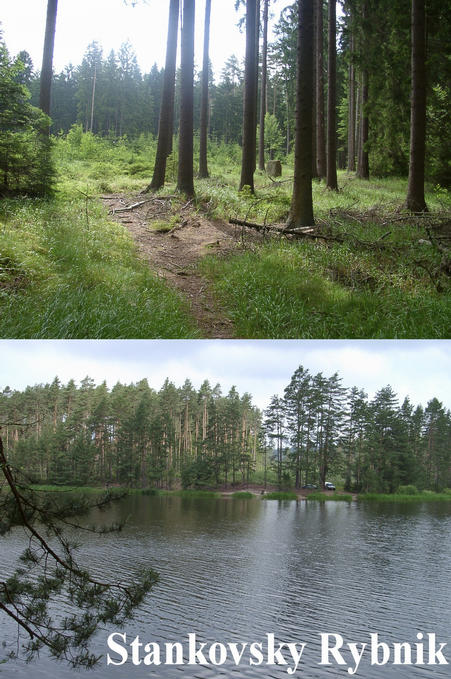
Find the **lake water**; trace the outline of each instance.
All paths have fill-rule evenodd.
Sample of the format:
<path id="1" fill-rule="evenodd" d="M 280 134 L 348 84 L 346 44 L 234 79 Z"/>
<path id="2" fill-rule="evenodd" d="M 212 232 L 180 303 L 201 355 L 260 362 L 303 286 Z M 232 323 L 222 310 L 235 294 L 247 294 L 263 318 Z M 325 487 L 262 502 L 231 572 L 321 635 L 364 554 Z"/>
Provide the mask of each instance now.
<path id="1" fill-rule="evenodd" d="M 435 633 L 437 643 L 448 642 L 443 654 L 451 664 L 451 505 L 374 505 L 243 500 L 132 496 L 101 513 L 102 523 L 128 518 L 127 527 L 119 534 L 99 536 L 84 534 L 81 553 L 95 575 L 110 573 L 112 577 L 125 578 L 142 565 L 159 571 L 161 581 L 126 629 L 100 631 L 94 641 L 94 651 L 107 655 L 107 636 L 114 630 L 126 634 L 129 643 L 138 635 L 143 643 L 182 642 L 187 649 L 189 633 L 195 633 L 198 642 L 215 643 L 261 643 L 266 663 L 268 635 L 275 634 L 275 642 L 306 644 L 294 676 L 286 671 L 294 665 L 289 651 L 285 649 L 286 664 L 250 665 L 249 645 L 245 650 L 238 666 L 229 652 L 225 665 L 133 666 L 131 656 L 124 666 L 107 666 L 105 658 L 95 671 L 80 673 L 42 657 L 30 666 L 19 661 L 0 665 L 0 678 L 86 677 L 121 679 L 160 677 L 164 679 L 234 677 L 270 679 L 293 676 L 311 679 L 335 676 L 350 676 L 347 665 L 339 665 L 332 655 L 328 666 L 321 663 L 321 633 L 341 634 L 345 643 L 369 644 L 371 632 L 391 647 L 394 642 L 410 642 L 413 650 L 412 663 L 416 661 L 415 648 L 418 633 Z M 385 677 L 451 677 L 451 665 L 393 666 L 393 652 L 387 665 L 373 665 L 367 647 L 354 676 L 366 679 Z M 4 574 L 24 545 L 22 532 L 18 530 L 1 540 L 0 567 Z M 0 640 L 13 643 L 17 632 L 13 623 L 0 611 Z M 350 652 L 342 651 L 343 660 L 352 668 L 356 667 Z M 118 654 L 110 652 L 112 659 L 119 660 Z M 425 663 L 429 658 L 425 642 Z"/>

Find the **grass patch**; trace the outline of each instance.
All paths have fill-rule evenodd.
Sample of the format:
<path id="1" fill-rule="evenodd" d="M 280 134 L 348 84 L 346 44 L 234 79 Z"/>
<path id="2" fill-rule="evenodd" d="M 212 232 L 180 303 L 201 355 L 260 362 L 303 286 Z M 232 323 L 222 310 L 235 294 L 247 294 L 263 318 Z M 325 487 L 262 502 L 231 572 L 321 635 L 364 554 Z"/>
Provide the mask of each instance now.
<path id="1" fill-rule="evenodd" d="M 447 488 L 444 492 L 424 491 L 420 491 L 414 494 L 395 493 L 391 494 L 371 493 L 359 494 L 358 501 L 371 502 L 375 501 L 380 502 L 394 503 L 413 502 L 433 502 L 437 501 L 444 502 L 451 502 L 451 493 Z"/>
<path id="2" fill-rule="evenodd" d="M 232 494 L 231 497 L 235 499 L 252 499 L 256 496 L 252 493 L 247 491 L 237 491 Z"/>
<path id="3" fill-rule="evenodd" d="M 267 500 L 298 500 L 297 494 L 293 492 L 282 492 L 277 491 L 271 492 L 266 494 L 262 496 L 262 499 Z"/>
<path id="4" fill-rule="evenodd" d="M 338 501 L 351 502 L 353 499 L 352 495 L 348 494 L 340 494 L 336 493 L 332 494 L 332 495 L 320 492 L 315 492 L 306 496 L 306 500 L 314 500 L 322 502 L 329 501 Z"/>
<path id="5" fill-rule="evenodd" d="M 3 267 L 0 278 L 0 335 L 5 338 L 190 338 L 197 335 L 188 315 L 187 308 L 179 296 L 151 273 L 146 265 L 137 258 L 135 247 L 129 234 L 121 225 L 111 222 L 100 205 L 92 200 L 86 209 L 85 201 L 79 197 L 60 196 L 54 199 L 46 200 L 15 199 L 3 201 L 0 210 L 0 246 L 3 260 L 8 261 L 8 267 Z"/>
<path id="6" fill-rule="evenodd" d="M 270 240 L 263 244 L 245 243 L 243 250 L 229 258 L 210 256 L 201 263 L 202 272 L 208 276 L 234 324 L 238 335 L 244 338 L 432 338 L 447 338 L 451 331 L 451 301 L 449 278 L 440 274 L 441 254 L 428 243 L 427 223 L 401 212 L 406 190 L 406 181 L 396 179 L 361 182 L 342 173 L 340 177 L 341 193 L 327 191 L 317 182 L 314 187 L 315 218 L 327 235 L 346 236 L 346 242 Z M 269 190 L 262 187 L 255 198 L 245 195 L 237 201 L 231 186 L 223 183 L 216 188 L 202 184 L 199 193 L 207 198 L 216 216 L 245 216 L 248 221 L 284 223 L 289 209 L 291 183 Z M 446 208 L 432 192 L 427 197 L 430 209 L 443 212 Z M 435 288 L 440 278 L 440 292 Z M 368 248 L 365 243 L 376 244 Z"/>

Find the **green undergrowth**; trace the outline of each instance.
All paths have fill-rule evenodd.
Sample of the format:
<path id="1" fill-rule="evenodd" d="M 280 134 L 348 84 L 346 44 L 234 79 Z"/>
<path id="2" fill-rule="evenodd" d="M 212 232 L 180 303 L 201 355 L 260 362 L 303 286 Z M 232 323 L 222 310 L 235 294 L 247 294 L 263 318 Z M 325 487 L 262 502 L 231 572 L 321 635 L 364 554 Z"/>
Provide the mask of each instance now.
<path id="1" fill-rule="evenodd" d="M 338 501 L 351 502 L 353 498 L 351 494 L 337 494 L 339 493 L 330 494 L 319 492 L 315 492 L 306 496 L 306 500 L 313 500 L 322 502 L 331 501 Z"/>
<path id="2" fill-rule="evenodd" d="M 4 338 L 179 338 L 194 337 L 196 333 L 180 297 L 152 274 L 146 265 L 138 259 L 131 237 L 122 226 L 112 222 L 99 203 L 65 191 L 56 198 L 47 200 L 16 199 L 2 201 L 0 209 L 0 335 Z"/>
<path id="3" fill-rule="evenodd" d="M 241 232 L 242 249 L 232 256 L 210 256 L 201 263 L 202 272 L 208 276 L 228 315 L 232 320 L 240 338 L 443 338 L 449 336 L 451 329 L 450 279 L 442 270 L 442 253 L 429 242 L 428 228 L 434 229 L 444 223 L 440 218 L 450 209 L 448 194 L 436 190 L 426 194 L 430 210 L 440 214 L 425 218 L 415 218 L 402 211 L 407 182 L 402 179 L 378 180 L 364 182 L 341 173 L 340 178 L 340 193 L 330 192 L 322 184 L 314 183 L 314 208 L 318 226 L 327 238 L 343 238 L 345 242 L 313 240 L 309 239 L 293 241 L 268 236 L 263 243 L 256 243 L 249 233 Z M 212 178 L 200 186 L 199 193 L 216 217 L 236 217 L 258 223 L 285 223 L 290 205 L 291 183 L 258 187 L 265 179 L 260 175 L 255 198 L 245 192 L 239 198 L 235 187 L 223 182 L 215 187 Z"/>
<path id="4" fill-rule="evenodd" d="M 358 496 L 359 501 L 370 502 L 402 503 L 423 502 L 439 501 L 442 502 L 451 502 L 451 489 L 446 489 L 442 492 L 426 491 L 421 491 L 413 494 L 397 493 L 390 494 L 374 493 L 363 493 Z"/>
<path id="5" fill-rule="evenodd" d="M 262 499 L 267 500 L 298 500 L 297 494 L 293 492 L 283 492 L 275 491 L 273 492 L 269 492 L 262 496 Z"/>
<path id="6" fill-rule="evenodd" d="M 256 496 L 252 493 L 247 491 L 238 491 L 233 493 L 231 497 L 234 499 L 252 499 Z"/>

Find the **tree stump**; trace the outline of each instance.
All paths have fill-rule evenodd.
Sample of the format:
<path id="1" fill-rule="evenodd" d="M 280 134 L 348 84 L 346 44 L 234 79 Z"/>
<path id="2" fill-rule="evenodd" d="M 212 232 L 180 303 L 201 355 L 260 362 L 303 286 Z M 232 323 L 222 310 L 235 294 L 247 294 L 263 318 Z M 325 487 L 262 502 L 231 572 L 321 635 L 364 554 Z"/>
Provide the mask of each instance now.
<path id="1" fill-rule="evenodd" d="M 280 160 L 271 160 L 267 162 L 266 169 L 267 174 L 271 177 L 281 177 L 282 175 L 282 168 Z"/>

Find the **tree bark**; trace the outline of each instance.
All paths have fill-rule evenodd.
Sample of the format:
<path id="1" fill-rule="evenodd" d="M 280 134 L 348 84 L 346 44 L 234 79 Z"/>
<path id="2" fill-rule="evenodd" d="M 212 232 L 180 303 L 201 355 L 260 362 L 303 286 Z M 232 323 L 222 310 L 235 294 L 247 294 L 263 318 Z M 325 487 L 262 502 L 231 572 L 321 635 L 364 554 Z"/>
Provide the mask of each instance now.
<path id="1" fill-rule="evenodd" d="M 239 189 L 241 191 L 245 185 L 249 186 L 252 193 L 254 193 L 254 176 L 256 156 L 256 101 L 257 89 L 256 52 L 257 0 L 246 0 L 246 41 L 245 74 L 243 105 L 243 138 L 241 175 Z"/>
<path id="2" fill-rule="evenodd" d="M 312 120 L 313 98 L 313 0 L 300 0 L 298 14 L 297 72 L 296 115 L 295 159 L 293 192 L 290 211 L 287 222 L 286 228 L 296 228 L 302 226 L 309 226 L 314 224 L 312 193 Z"/>
<path id="3" fill-rule="evenodd" d="M 329 0 L 328 5 L 328 34 L 329 38 L 328 53 L 328 110 L 327 133 L 327 187 L 332 190 L 338 191 L 336 160 L 336 0 Z"/>
<path id="4" fill-rule="evenodd" d="M 425 200 L 424 191 L 425 161 L 426 119 L 426 88 L 427 84 L 426 67 L 425 9 L 425 0 L 412 0 L 411 25 L 412 44 L 411 49 L 411 113 L 410 136 L 410 153 L 408 187 L 406 207 L 413 212 L 423 212 L 428 210 Z"/>
<path id="5" fill-rule="evenodd" d="M 199 178 L 209 178 L 207 155 L 208 122 L 209 118 L 209 52 L 210 30 L 211 0 L 206 0 L 205 10 L 204 33 L 204 45 L 203 58 L 202 81 L 201 106 L 200 125 L 200 146 L 199 169 Z"/>
<path id="6" fill-rule="evenodd" d="M 367 148 L 367 144 L 369 135 L 369 121 L 367 108 L 368 104 L 368 72 L 366 67 L 364 66 L 361 76 L 362 82 L 361 87 L 360 134 L 359 153 L 358 160 L 357 177 L 364 179 L 369 179 L 369 160 Z"/>
<path id="7" fill-rule="evenodd" d="M 264 0 L 263 23 L 263 35 L 262 58 L 261 96 L 260 107 L 260 119 L 259 142 L 259 170 L 264 171 L 265 169 L 265 116 L 267 112 L 267 62 L 268 40 L 268 12 L 269 0 Z"/>
<path id="8" fill-rule="evenodd" d="M 194 53 L 195 7 L 195 0 L 183 0 L 183 20 L 181 42 L 181 94 L 180 117 L 178 175 L 177 190 L 189 197 L 194 196 L 193 153 L 193 99 Z"/>
<path id="9" fill-rule="evenodd" d="M 45 35 L 42 64 L 40 80 L 40 85 L 39 108 L 50 117 L 51 99 L 51 92 L 53 69 L 53 59 L 58 0 L 48 0 Z M 51 131 L 48 128 L 48 133 Z"/>
<path id="10" fill-rule="evenodd" d="M 355 172 L 355 109 L 355 70 L 353 61 L 354 57 L 354 38 L 351 34 L 350 49 L 349 80 L 348 87 L 348 149 L 347 168 L 348 172 Z"/>
<path id="11" fill-rule="evenodd" d="M 324 103 L 324 91 L 323 40 L 323 0 L 315 0 L 315 7 L 316 19 L 315 23 L 316 37 L 315 44 L 316 52 L 315 56 L 316 68 L 316 76 L 315 80 L 316 88 L 316 144 L 317 166 L 317 176 L 321 179 L 326 177 L 326 159 L 325 136 Z"/>
<path id="12" fill-rule="evenodd" d="M 369 135 L 368 100 L 369 85 L 368 84 L 368 68 L 364 55 L 361 72 L 360 103 L 359 148 L 356 177 L 363 179 L 369 179 L 369 159 L 367 146 Z M 361 38 L 360 52 L 364 54 L 365 50 L 365 44 L 368 37 L 369 30 L 368 25 L 368 0 L 365 0 L 362 9 L 363 31 Z"/>
<path id="13" fill-rule="evenodd" d="M 153 177 L 151 182 L 144 192 L 155 191 L 164 186 L 166 169 L 166 163 L 170 150 L 173 131 L 173 117 L 175 90 L 175 80 L 177 45 L 178 26 L 179 18 L 179 0 L 170 0 L 166 56 L 160 112 L 157 149 Z"/>

